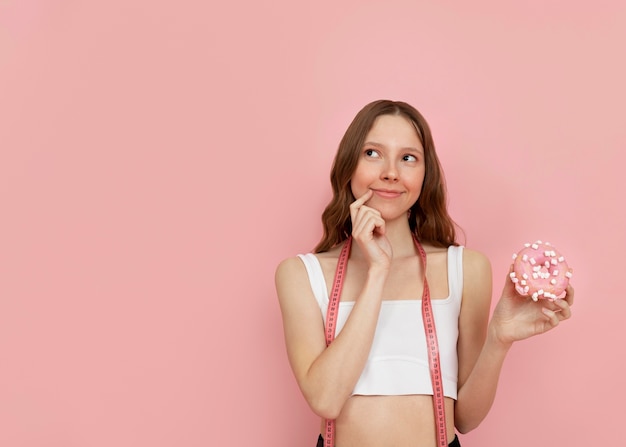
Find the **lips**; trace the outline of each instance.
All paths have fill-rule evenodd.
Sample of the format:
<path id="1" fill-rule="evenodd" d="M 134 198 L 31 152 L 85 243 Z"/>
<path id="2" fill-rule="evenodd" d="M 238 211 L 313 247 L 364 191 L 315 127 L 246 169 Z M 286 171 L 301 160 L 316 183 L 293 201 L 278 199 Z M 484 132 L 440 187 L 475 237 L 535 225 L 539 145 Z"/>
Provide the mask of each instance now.
<path id="1" fill-rule="evenodd" d="M 375 195 L 376 195 L 383 198 L 388 198 L 390 199 L 399 197 L 402 193 L 402 191 L 383 189 L 372 189 Z"/>

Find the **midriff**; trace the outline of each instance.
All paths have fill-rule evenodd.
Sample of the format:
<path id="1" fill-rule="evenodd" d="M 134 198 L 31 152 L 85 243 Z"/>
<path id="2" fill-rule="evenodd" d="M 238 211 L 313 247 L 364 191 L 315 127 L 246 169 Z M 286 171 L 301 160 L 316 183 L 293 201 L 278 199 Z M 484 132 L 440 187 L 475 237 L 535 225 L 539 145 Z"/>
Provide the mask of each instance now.
<path id="1" fill-rule="evenodd" d="M 348 399 L 336 421 L 335 447 L 379 447 L 383 446 L 406 447 L 436 447 L 434 412 L 432 396 L 424 395 L 392 396 L 368 396 L 354 395 Z M 448 442 L 451 442 L 455 435 L 454 424 L 454 400 L 446 397 L 445 402 Z M 322 420 L 321 432 L 323 435 L 326 422 Z"/>

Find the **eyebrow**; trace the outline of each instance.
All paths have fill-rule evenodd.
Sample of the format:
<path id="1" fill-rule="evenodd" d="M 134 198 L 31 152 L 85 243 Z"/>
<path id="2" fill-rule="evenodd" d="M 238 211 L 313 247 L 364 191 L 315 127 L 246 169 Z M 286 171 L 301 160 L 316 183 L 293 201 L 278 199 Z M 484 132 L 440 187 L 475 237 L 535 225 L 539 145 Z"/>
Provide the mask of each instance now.
<path id="1" fill-rule="evenodd" d="M 422 148 L 412 147 L 413 146 L 409 146 L 407 147 L 403 147 L 402 150 L 410 151 L 415 152 L 421 154 L 425 153 L 424 152 Z M 385 145 L 376 142 L 370 141 L 365 141 L 363 146 L 369 145 L 381 148 L 385 148 Z"/>

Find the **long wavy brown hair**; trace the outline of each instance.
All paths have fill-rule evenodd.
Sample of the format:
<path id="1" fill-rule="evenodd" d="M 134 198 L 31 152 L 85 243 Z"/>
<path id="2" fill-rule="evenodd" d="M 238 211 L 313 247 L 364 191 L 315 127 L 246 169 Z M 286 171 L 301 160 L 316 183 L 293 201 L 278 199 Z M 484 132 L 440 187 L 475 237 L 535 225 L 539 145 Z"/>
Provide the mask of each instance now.
<path id="1" fill-rule="evenodd" d="M 456 225 L 447 212 L 446 186 L 442 168 L 436 153 L 432 135 L 427 122 L 420 112 L 410 105 L 400 101 L 378 100 L 368 104 L 360 110 L 347 129 L 339 145 L 332 167 L 330 175 L 333 197 L 322 214 L 323 236 L 314 251 L 317 253 L 326 251 L 345 240 L 351 235 L 352 229 L 349 206 L 355 199 L 352 193 L 350 183 L 352 176 L 355 171 L 365 139 L 378 116 L 385 115 L 398 115 L 407 118 L 414 126 L 424 149 L 425 161 L 425 176 L 419 198 L 409 211 L 409 223 L 411 231 L 422 241 L 441 247 L 456 245 Z"/>

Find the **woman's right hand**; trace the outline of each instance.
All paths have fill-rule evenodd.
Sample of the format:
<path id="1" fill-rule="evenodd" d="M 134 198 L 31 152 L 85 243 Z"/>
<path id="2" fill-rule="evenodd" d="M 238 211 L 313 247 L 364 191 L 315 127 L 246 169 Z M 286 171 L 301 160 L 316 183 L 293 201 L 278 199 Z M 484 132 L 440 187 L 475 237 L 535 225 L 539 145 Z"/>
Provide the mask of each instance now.
<path id="1" fill-rule="evenodd" d="M 391 244 L 385 234 L 386 228 L 386 224 L 379 211 L 373 208 L 366 206 L 365 202 L 371 198 L 373 194 L 373 190 L 369 190 L 350 205 L 350 211 L 352 223 L 352 235 L 353 239 L 359 246 L 370 266 L 389 267 L 393 256 Z"/>

